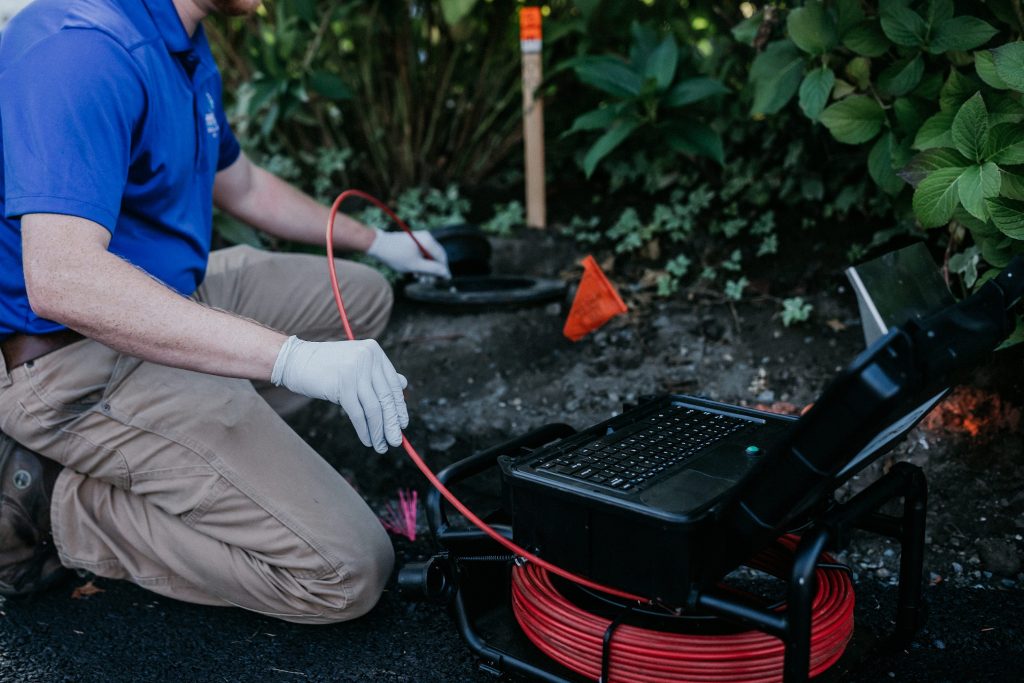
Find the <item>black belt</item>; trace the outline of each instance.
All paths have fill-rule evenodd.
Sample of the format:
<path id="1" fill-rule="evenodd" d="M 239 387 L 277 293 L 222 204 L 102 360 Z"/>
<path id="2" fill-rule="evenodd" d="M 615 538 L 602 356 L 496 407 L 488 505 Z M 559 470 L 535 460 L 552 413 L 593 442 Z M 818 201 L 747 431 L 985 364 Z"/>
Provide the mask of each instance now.
<path id="1" fill-rule="evenodd" d="M 52 352 L 85 338 L 82 334 L 69 329 L 39 335 L 15 334 L 1 341 L 0 348 L 6 367 L 8 371 L 32 361 Z"/>

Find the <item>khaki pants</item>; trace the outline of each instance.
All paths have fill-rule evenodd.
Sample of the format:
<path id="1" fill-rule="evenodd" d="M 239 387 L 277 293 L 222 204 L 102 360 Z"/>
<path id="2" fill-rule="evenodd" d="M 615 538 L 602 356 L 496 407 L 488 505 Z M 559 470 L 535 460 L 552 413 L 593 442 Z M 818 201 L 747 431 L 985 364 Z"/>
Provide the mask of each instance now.
<path id="1" fill-rule="evenodd" d="M 394 564 L 392 547 L 378 519 L 348 483 L 287 426 L 270 403 L 284 409 L 282 391 L 248 382 L 170 368 L 127 356 L 85 339 L 8 372 L 0 360 L 0 430 L 27 447 L 66 466 L 55 485 L 51 511 L 54 541 L 64 566 L 87 569 L 103 577 L 126 579 L 162 595 L 206 605 L 232 605 L 296 623 L 327 623 L 359 617 L 375 605 Z M 327 286 L 325 259 L 301 254 L 270 254 L 242 246 L 212 254 L 207 277 L 195 297 L 205 304 L 234 312 L 304 339 L 341 338 L 340 322 Z M 392 303 L 391 289 L 378 273 L 360 264 L 338 261 L 338 272 L 354 331 L 361 338 L 377 336 L 387 323 Z"/>

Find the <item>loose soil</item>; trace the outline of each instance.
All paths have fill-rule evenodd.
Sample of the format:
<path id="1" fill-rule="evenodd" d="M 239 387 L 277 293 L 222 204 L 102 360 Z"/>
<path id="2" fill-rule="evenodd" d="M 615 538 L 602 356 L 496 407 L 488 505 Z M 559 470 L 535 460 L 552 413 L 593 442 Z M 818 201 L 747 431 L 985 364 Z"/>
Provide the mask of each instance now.
<path id="1" fill-rule="evenodd" d="M 399 301 L 391 326 L 380 342 L 410 382 L 408 397 L 412 421 L 407 434 L 434 470 L 547 422 L 566 422 L 578 428 L 609 417 L 644 395 L 672 391 L 787 412 L 810 403 L 832 375 L 864 347 L 856 306 L 836 261 L 819 259 L 782 283 L 769 272 L 757 276 L 746 300 L 733 304 L 710 292 L 683 291 L 674 299 L 658 300 L 644 287 L 620 286 L 632 311 L 576 344 L 561 336 L 566 303 L 519 309 L 454 311 Z M 836 557 L 851 567 L 857 597 L 856 634 L 847 654 L 824 678 L 837 681 L 1019 681 L 1018 661 L 1024 653 L 1024 456 L 1019 413 L 1024 375 L 1020 349 L 998 353 L 949 404 L 884 457 L 854 478 L 838 495 L 845 498 L 875 479 L 898 459 L 922 466 L 930 482 L 925 578 L 931 617 L 909 648 L 893 651 L 882 647 L 894 608 L 899 558 L 898 545 L 858 532 Z M 405 601 L 391 588 L 368 618 L 331 627 L 299 627 L 235 610 L 198 607 L 161 599 L 125 583 L 97 580 L 104 593 L 71 600 L 72 583 L 26 603 L 10 601 L 0 610 L 0 680 L 128 681 L 235 680 L 487 681 L 442 606 Z M 293 419 L 293 426 L 355 485 L 381 513 L 403 487 L 426 493 L 426 481 L 400 450 L 381 457 L 359 445 L 346 418 L 333 406 L 316 404 Z M 580 253 L 569 243 L 533 237 L 495 241 L 495 272 L 575 279 Z M 778 315 L 778 298 L 791 295 L 795 285 L 815 307 L 810 321 L 786 328 Z M 400 563 L 433 554 L 421 514 L 417 541 L 395 538 Z M 494 482 L 485 479 L 465 490 L 466 502 L 481 509 L 496 505 Z"/>

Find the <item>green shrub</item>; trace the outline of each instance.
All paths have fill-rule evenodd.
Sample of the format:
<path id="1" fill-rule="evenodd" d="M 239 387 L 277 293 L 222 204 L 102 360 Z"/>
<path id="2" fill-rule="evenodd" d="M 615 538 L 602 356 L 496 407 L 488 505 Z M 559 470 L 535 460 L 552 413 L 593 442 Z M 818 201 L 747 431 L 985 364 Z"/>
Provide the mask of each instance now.
<path id="1" fill-rule="evenodd" d="M 484 179 L 520 147 L 519 45 L 517 41 L 516 0 L 492 0 L 488 2 L 426 0 L 382 0 L 337 2 L 333 0 L 278 0 L 246 18 L 217 20 L 209 25 L 211 40 L 223 69 L 231 119 L 248 149 L 261 160 L 283 155 L 298 165 L 308 190 L 314 177 L 336 189 L 356 183 L 385 195 L 420 186 L 474 185 Z"/>
<path id="2" fill-rule="evenodd" d="M 515 229 L 525 225 L 525 210 L 523 204 L 518 200 L 514 200 L 502 205 L 494 205 L 493 210 L 493 216 L 482 224 L 481 228 L 484 232 L 501 237 L 506 237 L 512 235 Z"/>
<path id="3" fill-rule="evenodd" d="M 847 226 L 878 225 L 889 227 L 888 238 L 912 229 L 912 223 L 896 221 L 890 201 L 878 194 L 857 159 L 834 153 L 835 147 L 826 134 L 815 133 L 809 121 L 776 119 L 757 121 L 740 117 L 724 134 L 725 166 L 717 173 L 710 173 L 702 166 L 667 161 L 644 150 L 611 158 L 603 165 L 613 193 L 595 195 L 595 203 L 577 202 L 575 218 L 566 220 L 566 230 L 584 245 L 606 247 L 622 258 L 616 260 L 653 273 L 657 295 L 672 296 L 685 283 L 696 281 L 724 294 L 729 280 L 733 280 L 732 295 L 745 293 L 737 277 L 756 267 L 766 271 L 775 257 L 796 250 L 811 252 L 821 243 L 858 236 Z M 849 243 L 850 250 L 862 251 L 870 247 L 873 229 L 859 233 L 865 244 Z M 737 99 L 722 108 L 722 118 L 732 117 L 739 103 Z"/>
<path id="4" fill-rule="evenodd" d="M 724 162 L 721 136 L 716 131 L 688 111 L 692 105 L 728 91 L 718 80 L 686 72 L 686 67 L 691 60 L 679 48 L 673 34 L 660 36 L 649 26 L 634 24 L 628 58 L 611 55 L 585 55 L 572 60 L 571 65 L 579 80 L 603 93 L 605 100 L 599 107 L 577 117 L 565 135 L 581 132 L 602 132 L 584 156 L 582 166 L 589 179 L 598 164 L 617 148 L 629 140 L 634 147 L 639 137 L 644 148 L 665 147 L 681 155 L 709 157 L 720 164 Z"/>
<path id="5" fill-rule="evenodd" d="M 399 195 L 391 208 L 412 230 L 419 230 L 464 223 L 470 207 L 470 201 L 462 196 L 458 187 L 450 184 L 445 190 L 433 188 L 410 188 Z M 381 227 L 387 226 L 390 220 L 379 208 L 369 207 L 353 215 L 357 218 L 369 225 Z"/>
<path id="6" fill-rule="evenodd" d="M 768 43 L 751 66 L 752 115 L 774 115 L 796 96 L 803 115 L 824 125 L 837 141 L 860 149 L 868 174 L 879 189 L 906 206 L 905 196 L 911 195 L 909 210 L 923 228 L 947 227 L 955 254 L 967 231 L 978 249 L 957 261 L 954 271 L 963 273 L 968 287 L 994 275 L 1014 254 L 1024 252 L 1024 110 L 1024 43 L 1019 42 L 1024 20 L 1018 0 L 979 3 L 936 0 L 914 3 L 904 0 L 873 3 L 845 0 L 827 4 L 810 0 L 784 14 L 785 36 Z M 982 278 L 977 278 L 978 253 L 993 268 Z M 784 28 L 781 16 L 774 31 Z"/>
<path id="7" fill-rule="evenodd" d="M 635 273 L 653 273 L 658 293 L 668 296 L 690 281 L 736 298 L 748 290 L 754 264 L 844 241 L 841 247 L 853 259 L 897 236 L 941 226 L 929 236 L 934 246 L 949 240 L 947 269 L 971 288 L 993 275 L 1024 243 L 1024 51 L 1021 1 L 834 0 L 771 4 L 744 20 L 740 11 L 754 5 L 728 0 L 552 0 L 545 4 L 545 110 L 552 217 L 584 244 L 610 248 Z M 233 123 L 253 156 L 324 200 L 354 184 L 393 198 L 422 226 L 473 215 L 490 231 L 505 234 L 521 221 L 519 48 L 516 29 L 517 0 L 278 0 L 251 18 L 217 21 L 208 28 L 223 70 Z M 495 210 L 490 220 L 474 211 L 456 187 Z M 231 239 L 246 241 L 256 237 L 219 219 Z M 797 322 L 803 304 L 790 303 L 782 321 Z"/>

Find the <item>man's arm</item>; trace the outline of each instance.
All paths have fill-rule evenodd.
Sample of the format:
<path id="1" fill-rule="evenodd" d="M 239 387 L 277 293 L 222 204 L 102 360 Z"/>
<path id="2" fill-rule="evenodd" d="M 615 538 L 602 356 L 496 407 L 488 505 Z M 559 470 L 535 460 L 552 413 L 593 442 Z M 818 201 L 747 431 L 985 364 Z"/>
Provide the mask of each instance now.
<path id="1" fill-rule="evenodd" d="M 323 245 L 325 241 L 325 230 L 329 209 L 288 183 L 256 165 L 243 152 L 235 162 L 217 174 L 214 189 L 214 202 L 216 206 L 236 218 L 270 235 L 303 243 Z M 376 235 L 375 231 L 339 212 L 335 226 L 335 249 L 364 252 L 369 249 Z"/>
<path id="2" fill-rule="evenodd" d="M 181 296 L 107 250 L 111 234 L 97 223 L 78 217 L 49 214 L 30 214 L 21 218 L 24 273 L 30 303 L 36 315 L 59 322 L 121 352 L 166 365 L 213 374 L 267 381 L 287 336 L 228 313 L 209 308 Z"/>
<path id="3" fill-rule="evenodd" d="M 340 404 L 352 422 L 361 441 L 381 453 L 401 443 L 401 431 L 409 422 L 402 391 L 406 384 L 375 341 L 305 342 L 228 313 L 209 308 L 179 295 L 108 251 L 110 233 L 99 224 L 84 218 L 52 214 L 26 214 L 21 219 L 24 276 L 30 305 L 37 315 L 61 323 L 111 348 L 152 362 L 212 374 L 256 380 L 268 380 L 304 395 Z"/>
<path id="4" fill-rule="evenodd" d="M 288 183 L 252 163 L 243 152 L 235 162 L 217 174 L 214 189 L 214 201 L 216 206 L 236 218 L 266 233 L 282 238 L 311 244 L 324 245 L 329 209 Z M 365 252 L 397 271 L 419 273 L 448 278 L 447 256 L 442 246 L 426 231 L 414 232 L 417 239 L 432 257 L 424 258 L 416 243 L 400 232 L 385 232 L 372 229 L 349 217 L 339 213 L 335 220 L 334 245 L 335 249 Z"/>

